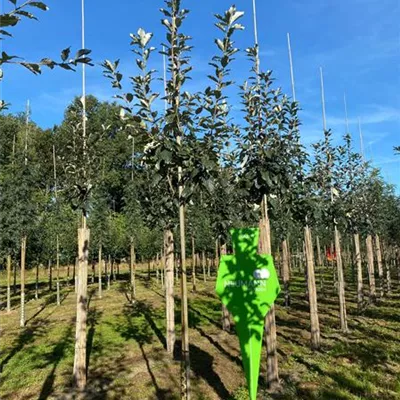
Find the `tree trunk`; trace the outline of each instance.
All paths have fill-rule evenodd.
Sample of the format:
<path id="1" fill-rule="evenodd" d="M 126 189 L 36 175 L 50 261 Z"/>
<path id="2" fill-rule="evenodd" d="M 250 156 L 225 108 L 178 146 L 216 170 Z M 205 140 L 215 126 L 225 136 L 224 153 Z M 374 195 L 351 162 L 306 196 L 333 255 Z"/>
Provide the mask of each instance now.
<path id="1" fill-rule="evenodd" d="M 360 310 L 362 309 L 363 301 L 364 301 L 363 296 L 363 280 L 362 265 L 362 261 L 360 245 L 360 240 L 359 235 L 360 234 L 356 233 L 354 234 L 355 254 L 357 269 L 357 299 L 358 309 Z"/>
<path id="2" fill-rule="evenodd" d="M 60 266 L 59 247 L 59 237 L 57 234 L 56 241 L 56 285 L 57 299 L 57 303 L 58 307 L 61 303 L 60 294 Z"/>
<path id="3" fill-rule="evenodd" d="M 230 314 L 227 308 L 223 303 L 222 305 L 222 329 L 227 332 L 229 332 L 231 328 Z M 220 249 L 220 253 L 221 257 L 227 254 L 227 251 L 226 244 L 222 244 Z"/>
<path id="4" fill-rule="evenodd" d="M 179 189 L 181 205 L 180 206 L 180 234 L 181 256 L 180 262 L 181 276 L 181 319 L 182 323 L 181 328 L 182 345 L 181 376 L 181 400 L 190 400 L 190 355 L 189 330 L 188 307 L 187 280 L 186 257 L 185 223 L 185 208 L 182 202 L 183 185 L 180 185 Z"/>
<path id="5" fill-rule="evenodd" d="M 166 309 L 166 328 L 167 330 L 166 335 L 167 351 L 172 355 L 174 350 L 175 340 L 175 322 L 174 315 L 175 317 L 174 304 L 174 239 L 172 231 L 168 230 L 164 232 L 164 244 L 165 266 L 165 287 Z"/>
<path id="6" fill-rule="evenodd" d="M 7 313 L 10 313 L 11 311 L 11 256 L 9 255 L 7 255 Z"/>
<path id="7" fill-rule="evenodd" d="M 202 262 L 203 277 L 205 283 L 206 281 L 206 262 L 205 253 L 206 252 L 202 251 L 202 257 L 201 264 Z"/>
<path id="8" fill-rule="evenodd" d="M 384 289 L 384 284 L 383 279 L 384 281 L 383 269 L 382 256 L 380 239 L 379 234 L 375 235 L 375 240 L 376 254 L 378 270 L 379 282 L 379 287 L 380 295 L 381 299 L 384 295 L 384 292 L 383 287 Z"/>
<path id="9" fill-rule="evenodd" d="M 302 261 L 303 259 L 304 276 L 306 284 L 305 287 L 305 300 L 308 301 L 309 301 L 310 294 L 309 293 L 308 278 L 307 260 L 306 253 L 306 244 L 304 240 L 303 241 L 303 254 Z"/>
<path id="10" fill-rule="evenodd" d="M 376 294 L 375 277 L 374 262 L 373 249 L 372 236 L 368 235 L 366 239 L 367 252 L 368 266 L 369 286 L 370 296 L 370 301 L 374 303 L 376 300 Z"/>
<path id="11" fill-rule="evenodd" d="M 13 294 L 16 295 L 17 293 L 17 264 L 15 261 L 13 264 Z"/>
<path id="12" fill-rule="evenodd" d="M 98 256 L 98 295 L 99 299 L 102 299 L 102 270 L 103 266 L 102 253 L 102 246 L 100 243 L 99 247 Z"/>
<path id="13" fill-rule="evenodd" d="M 157 253 L 156 258 L 155 266 L 156 272 L 156 280 L 158 286 L 159 280 L 159 253 Z"/>
<path id="14" fill-rule="evenodd" d="M 289 257 L 287 240 L 286 239 L 282 241 L 282 275 L 284 284 L 285 306 L 289 307 L 291 302 L 290 289 L 290 280 L 289 261 Z"/>
<path id="15" fill-rule="evenodd" d="M 77 274 L 78 274 L 77 308 L 76 319 L 75 351 L 73 372 L 75 385 L 79 391 L 83 391 L 86 386 L 86 354 L 87 332 L 87 307 L 88 303 L 87 294 L 88 257 L 90 230 L 84 227 L 78 230 L 79 261 Z"/>
<path id="16" fill-rule="evenodd" d="M 214 267 L 216 271 L 218 270 L 219 266 L 219 241 L 217 238 L 215 241 L 215 254 Z"/>
<path id="17" fill-rule="evenodd" d="M 346 307 L 345 296 L 345 285 L 343 268 L 342 261 L 341 249 L 340 236 L 339 231 L 335 225 L 335 244 L 336 252 L 337 270 L 338 286 L 338 290 L 340 313 L 340 318 L 341 328 L 342 332 L 348 332 L 347 319 Z"/>
<path id="18" fill-rule="evenodd" d="M 111 264 L 112 278 L 113 282 L 116 282 L 116 275 L 115 268 L 116 270 L 115 265 L 115 259 L 111 259 Z"/>
<path id="19" fill-rule="evenodd" d="M 321 249 L 319 236 L 317 234 L 316 238 L 317 254 L 318 267 L 317 270 L 319 269 L 320 273 L 320 296 L 322 295 L 323 297 L 324 293 L 324 269 L 325 271 L 324 264 Z"/>
<path id="20" fill-rule="evenodd" d="M 36 265 L 36 270 L 35 287 L 35 299 L 38 300 L 39 298 L 39 277 L 40 265 L 38 262 Z"/>
<path id="21" fill-rule="evenodd" d="M 25 325 L 25 272 L 26 250 L 26 246 L 27 238 L 28 237 L 24 236 L 21 241 L 21 261 L 20 265 L 21 271 L 21 283 L 20 281 L 21 288 L 20 301 L 21 299 L 20 321 L 20 327 L 24 327 Z"/>
<path id="22" fill-rule="evenodd" d="M 164 249 L 162 254 L 161 261 L 161 271 L 160 269 L 161 277 L 161 285 L 162 289 L 165 289 L 164 281 L 165 273 L 165 260 Z"/>
<path id="23" fill-rule="evenodd" d="M 179 276 L 180 262 L 181 262 L 178 256 L 178 254 L 176 254 L 175 258 L 176 262 L 175 273 L 175 278 L 177 285 L 179 282 Z"/>
<path id="24" fill-rule="evenodd" d="M 207 256 L 206 260 L 207 268 L 207 272 L 208 278 L 211 278 L 211 261 Z"/>
<path id="25" fill-rule="evenodd" d="M 331 269 L 333 274 L 334 288 L 336 290 L 338 289 L 337 272 L 334 267 L 334 263 L 335 247 L 332 241 L 330 246 L 331 252 L 331 259 L 332 257 L 331 265 Z"/>
<path id="26" fill-rule="evenodd" d="M 107 278 L 107 290 L 110 290 L 111 286 L 111 282 L 112 268 L 112 262 L 110 254 L 108 257 L 108 261 Z"/>
<path id="27" fill-rule="evenodd" d="M 316 236 L 317 251 L 318 265 L 320 268 L 323 267 L 323 263 L 321 251 L 320 242 L 319 236 Z"/>
<path id="28" fill-rule="evenodd" d="M 92 269 L 91 280 L 91 284 L 94 284 L 95 282 L 95 269 L 96 267 L 94 259 L 92 262 Z"/>
<path id="29" fill-rule="evenodd" d="M 79 257 L 76 257 L 74 267 L 73 273 L 74 277 L 75 294 L 76 292 L 77 294 L 78 286 L 78 275 L 79 261 Z"/>
<path id="30" fill-rule="evenodd" d="M 50 258 L 48 261 L 48 270 L 49 286 L 49 290 L 51 293 L 52 289 L 52 281 L 53 279 L 52 262 Z"/>
<path id="31" fill-rule="evenodd" d="M 196 263 L 195 246 L 195 240 L 193 236 L 192 237 L 192 279 L 193 291 L 196 292 Z"/>
<path id="32" fill-rule="evenodd" d="M 314 252 L 312 239 L 310 227 L 306 226 L 304 230 L 304 237 L 306 248 L 307 278 L 308 277 L 307 283 L 308 287 L 309 295 L 310 319 L 311 327 L 311 346 L 313 350 L 319 349 L 321 344 L 320 335 L 319 318 L 318 314 L 317 295 L 314 266 Z"/>
<path id="33" fill-rule="evenodd" d="M 267 377 L 266 381 L 267 385 L 272 391 L 276 391 L 280 387 L 279 378 L 277 347 L 277 340 L 275 316 L 275 307 L 273 304 L 265 319 L 265 329 L 267 353 Z M 266 196 L 264 196 L 261 206 L 262 214 L 262 218 L 260 222 L 260 236 L 259 253 L 264 254 L 272 254 L 271 243 L 271 234 L 267 200 Z"/>
<path id="34" fill-rule="evenodd" d="M 136 265 L 135 249 L 133 237 L 131 238 L 130 249 L 130 280 L 131 300 L 131 304 L 133 304 L 136 300 L 136 280 L 135 282 L 136 275 L 135 277 L 136 270 L 135 263 Z"/>
<path id="35" fill-rule="evenodd" d="M 390 253 L 388 250 L 386 253 L 387 254 L 386 261 L 386 290 L 388 295 L 390 296 L 392 293 L 391 273 L 390 267 L 391 265 L 391 260 Z"/>

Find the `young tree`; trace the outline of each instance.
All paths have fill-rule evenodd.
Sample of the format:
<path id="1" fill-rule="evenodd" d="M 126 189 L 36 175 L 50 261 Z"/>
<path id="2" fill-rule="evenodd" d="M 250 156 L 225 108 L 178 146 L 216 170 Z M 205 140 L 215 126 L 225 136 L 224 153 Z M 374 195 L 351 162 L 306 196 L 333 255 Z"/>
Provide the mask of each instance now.
<path id="1" fill-rule="evenodd" d="M 260 225 L 261 230 L 260 239 L 260 251 L 266 254 L 272 254 L 271 243 L 271 232 L 269 216 L 278 206 L 279 200 L 286 196 L 291 180 L 291 175 L 286 166 L 287 157 L 290 153 L 288 147 L 292 139 L 293 132 L 291 128 L 290 103 L 280 90 L 272 88 L 272 72 L 259 72 L 258 63 L 258 45 L 247 50 L 249 57 L 253 64 L 253 75 L 250 79 L 250 83 L 245 83 L 242 87 L 242 99 L 246 112 L 245 119 L 247 123 L 240 144 L 241 150 L 240 155 L 241 169 L 240 176 L 242 189 L 246 194 L 248 205 L 258 205 L 261 212 Z M 276 332 L 274 308 L 272 307 L 266 318 L 267 350 L 267 384 L 274 390 L 279 384 L 277 356 Z"/>

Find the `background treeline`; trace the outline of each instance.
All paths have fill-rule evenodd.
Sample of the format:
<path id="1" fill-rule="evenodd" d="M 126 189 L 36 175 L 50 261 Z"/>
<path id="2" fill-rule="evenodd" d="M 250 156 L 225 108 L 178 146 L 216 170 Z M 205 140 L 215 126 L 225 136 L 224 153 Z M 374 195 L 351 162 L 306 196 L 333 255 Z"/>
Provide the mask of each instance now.
<path id="1" fill-rule="evenodd" d="M 76 235 L 80 214 L 74 198 L 68 190 L 70 171 L 74 166 L 70 159 L 73 152 L 78 162 L 80 155 L 74 147 L 74 127 L 80 124 L 80 101 L 76 98 L 65 112 L 64 122 L 52 129 L 43 130 L 32 122 L 26 123 L 26 114 L 0 116 L 0 180 L 1 188 L 0 219 L 1 261 L 10 253 L 18 265 L 21 237 L 24 231 L 28 236 L 27 247 L 27 267 L 32 268 L 37 264 L 46 265 L 50 260 L 55 261 L 56 235 L 60 235 L 60 258 L 62 264 L 74 263 L 77 252 Z M 159 179 L 154 168 L 147 168 L 143 161 L 145 145 L 149 146 L 147 136 L 136 135 L 132 158 L 132 130 L 121 128 L 120 105 L 102 102 L 89 95 L 87 101 L 88 129 L 93 160 L 92 166 L 94 179 L 88 221 L 92 234 L 90 250 L 91 257 L 96 259 L 99 243 L 103 245 L 103 255 L 119 261 L 130 257 L 130 238 L 135 237 L 137 259 L 146 261 L 161 253 L 163 232 L 162 219 L 157 220 L 158 213 L 162 215 L 161 203 L 162 189 L 154 188 L 154 179 Z M 400 201 L 393 186 L 385 182 L 378 170 L 362 160 L 361 156 L 351 147 L 351 138 L 347 134 L 342 143 L 330 149 L 335 156 L 332 165 L 335 199 L 334 208 L 342 231 L 350 234 L 356 226 L 365 238 L 369 233 L 378 233 L 387 246 L 396 245 L 400 242 Z M 230 148 L 230 158 L 238 157 L 221 164 L 218 175 L 209 180 L 209 193 L 196 191 L 188 204 L 188 229 L 187 242 L 188 256 L 192 251 L 192 237 L 196 238 L 196 252 L 215 253 L 215 242 L 222 232 L 234 226 L 258 224 L 257 215 L 252 216 L 252 208 L 241 195 L 244 183 L 238 159 L 244 145 Z M 314 153 L 304 165 L 304 174 L 316 179 L 308 194 L 313 201 L 316 229 L 315 233 L 319 238 L 322 254 L 331 244 L 330 194 L 324 193 L 323 178 L 326 143 L 314 144 Z M 296 199 L 292 199 L 295 194 L 288 191 L 286 199 L 271 197 L 271 222 L 275 250 L 279 251 L 279 231 L 286 227 L 293 252 L 302 253 L 301 224 L 297 217 L 298 210 L 292 206 Z M 58 200 L 55 202 L 54 149 L 56 163 Z M 351 235 L 344 240 L 344 248 L 351 246 Z M 276 154 L 275 164 L 282 162 L 280 154 Z M 162 156 L 168 160 L 169 153 L 165 150 Z M 294 171 L 291 178 L 295 179 L 299 171 Z M 225 207 L 225 214 L 215 214 Z M 78 193 L 81 188 L 73 187 Z M 157 185 L 168 184 L 160 181 Z"/>

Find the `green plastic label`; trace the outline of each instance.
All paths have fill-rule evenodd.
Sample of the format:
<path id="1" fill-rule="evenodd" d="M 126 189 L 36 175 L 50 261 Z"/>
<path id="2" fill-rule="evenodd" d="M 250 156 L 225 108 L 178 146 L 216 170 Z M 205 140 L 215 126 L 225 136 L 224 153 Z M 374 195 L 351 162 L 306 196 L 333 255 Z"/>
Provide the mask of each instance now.
<path id="1" fill-rule="evenodd" d="M 249 228 L 247 229 L 235 229 L 231 231 L 235 255 L 221 256 L 216 286 L 216 292 L 224 304 L 233 316 L 240 343 L 243 363 L 251 400 L 255 400 L 257 396 L 258 383 L 264 326 L 264 319 L 280 292 L 280 287 L 272 255 L 258 255 L 259 228 Z"/>

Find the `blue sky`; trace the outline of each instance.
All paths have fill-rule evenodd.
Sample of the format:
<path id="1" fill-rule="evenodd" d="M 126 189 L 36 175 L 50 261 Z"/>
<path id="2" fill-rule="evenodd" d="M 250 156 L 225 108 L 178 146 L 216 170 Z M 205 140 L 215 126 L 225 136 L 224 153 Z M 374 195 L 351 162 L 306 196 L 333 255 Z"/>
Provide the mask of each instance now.
<path id="1" fill-rule="evenodd" d="M 279 1 L 257 0 L 262 69 L 273 69 L 277 84 L 290 95 L 290 75 L 287 50 L 286 33 L 291 33 L 297 97 L 301 104 L 302 135 L 305 145 L 322 138 L 321 108 L 319 78 L 319 66 L 324 70 L 328 126 L 333 130 L 335 139 L 339 141 L 345 130 L 343 96 L 346 91 L 349 116 L 350 130 L 354 135 L 355 145 L 359 147 L 358 122 L 360 117 L 364 136 L 366 157 L 382 169 L 383 177 L 400 187 L 400 157 L 393 154 L 393 145 L 400 145 L 400 3 L 396 0 L 283 0 Z M 106 59 L 121 59 L 121 70 L 128 75 L 135 74 L 134 58 L 129 46 L 129 34 L 141 27 L 155 34 L 153 43 L 158 49 L 165 36 L 160 23 L 161 15 L 158 10 L 163 4 L 163 0 L 86 0 L 86 35 L 87 47 L 93 49 L 93 57 L 97 64 Z M 4 99 L 12 104 L 11 112 L 23 110 L 27 99 L 31 100 L 33 120 L 43 127 L 50 127 L 62 120 L 64 109 L 74 96 L 80 94 L 80 74 L 61 71 L 47 71 L 37 78 L 24 69 L 6 66 L 4 70 L 5 78 L 2 89 Z M 60 50 L 70 45 L 75 49 L 80 48 L 80 0 L 47 0 L 50 11 L 40 14 L 40 22 L 25 21 L 13 30 L 14 38 L 3 42 L 3 49 L 10 54 L 22 55 L 30 60 L 37 60 L 47 55 L 57 59 Z M 201 90 L 208 85 L 209 60 L 215 53 L 214 39 L 218 33 L 214 25 L 213 13 L 221 13 L 234 3 L 227 0 L 182 0 L 183 6 L 192 10 L 183 28 L 185 32 L 193 37 L 193 73 L 187 89 L 191 91 Z M 242 21 L 246 29 L 236 35 L 236 45 L 243 50 L 253 44 L 252 0 L 238 0 L 233 4 L 246 13 Z M 107 80 L 102 77 L 101 67 L 88 68 L 87 91 L 102 100 L 111 100 L 113 93 Z M 232 66 L 232 76 L 238 85 L 247 77 L 250 66 L 243 54 L 239 54 Z M 162 58 L 156 53 L 153 58 L 153 66 L 162 72 Z M 231 102 L 237 111 L 241 108 L 236 96 L 232 96 Z M 1 7 L 7 9 L 11 3 L 6 0 L 0 0 Z"/>

